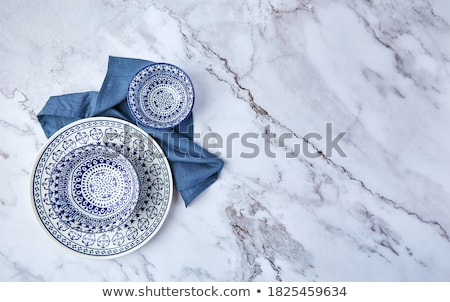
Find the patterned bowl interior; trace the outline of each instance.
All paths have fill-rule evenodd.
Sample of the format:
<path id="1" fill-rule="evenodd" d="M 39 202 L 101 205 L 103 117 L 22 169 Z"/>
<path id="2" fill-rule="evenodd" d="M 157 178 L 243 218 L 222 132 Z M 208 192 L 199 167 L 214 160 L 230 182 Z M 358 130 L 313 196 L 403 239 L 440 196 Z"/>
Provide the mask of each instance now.
<path id="1" fill-rule="evenodd" d="M 124 156 L 113 149 L 100 145 L 91 144 L 76 148 L 64 156 L 55 164 L 49 180 L 49 192 L 53 210 L 63 223 L 75 230 L 90 233 L 96 233 L 108 231 L 124 223 L 133 212 L 139 197 L 139 183 L 137 174 L 132 164 Z"/>
<path id="2" fill-rule="evenodd" d="M 192 109 L 194 101 L 194 91 L 192 83 L 187 74 L 176 66 L 164 63 L 158 63 L 147 66 L 137 73 L 130 84 L 128 94 L 128 103 L 132 112 L 138 120 L 138 121 L 147 126 L 155 128 L 171 128 L 182 122 L 190 113 Z"/>

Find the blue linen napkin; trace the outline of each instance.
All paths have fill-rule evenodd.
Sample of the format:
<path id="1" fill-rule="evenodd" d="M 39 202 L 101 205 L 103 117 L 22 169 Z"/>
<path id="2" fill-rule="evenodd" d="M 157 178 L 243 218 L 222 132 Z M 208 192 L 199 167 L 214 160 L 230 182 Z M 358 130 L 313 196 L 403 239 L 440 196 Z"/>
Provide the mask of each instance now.
<path id="1" fill-rule="evenodd" d="M 51 96 L 37 116 L 40 123 L 47 137 L 49 137 L 64 126 L 80 119 L 97 116 L 116 117 L 134 123 L 147 132 L 158 142 L 164 151 L 170 163 L 174 180 L 175 186 L 184 200 L 186 207 L 202 192 L 217 180 L 224 163 L 222 160 L 193 142 L 193 117 L 192 113 L 185 121 L 172 129 L 158 129 L 145 126 L 137 122 L 129 109 L 127 101 L 128 86 L 137 71 L 155 62 L 137 59 L 116 57 L 109 57 L 108 68 L 103 84 L 99 92 L 92 91 L 55 96 Z"/>

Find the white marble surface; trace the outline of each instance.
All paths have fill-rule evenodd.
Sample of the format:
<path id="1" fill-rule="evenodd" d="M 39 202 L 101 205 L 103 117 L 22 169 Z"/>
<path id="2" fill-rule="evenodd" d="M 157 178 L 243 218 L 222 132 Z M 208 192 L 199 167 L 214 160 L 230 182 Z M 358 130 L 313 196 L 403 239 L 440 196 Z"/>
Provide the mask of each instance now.
<path id="1" fill-rule="evenodd" d="M 450 139 L 450 4 L 445 0 L 312 1 L 117 1 L 30 1 L 2 1 L 0 8 L 0 185 L 0 281 L 392 281 L 450 281 Z M 230 155 L 222 150 L 225 166 L 219 180 L 186 208 L 180 198 L 175 200 L 168 219 L 156 237 L 135 253 L 112 260 L 89 260 L 71 254 L 54 243 L 40 228 L 32 212 L 29 195 L 29 173 L 39 148 L 47 141 L 35 117 L 49 96 L 100 89 L 109 55 L 140 58 L 173 63 L 189 73 L 196 87 L 195 131 L 200 133 L 199 144 L 206 133 L 215 132 L 226 138 L 229 134 L 262 133 L 268 125 L 278 138 L 285 132 L 296 136 L 281 147 L 279 139 L 271 139 L 271 150 L 277 155 L 273 159 L 262 153 L 254 159 L 241 158 L 240 153 L 250 150 L 234 139 Z M 342 157 L 335 152 L 330 156 L 285 158 L 307 133 L 315 132 L 325 136 L 326 123 L 332 123 L 333 133 L 348 132 L 339 144 L 348 157 Z M 325 141 L 311 139 L 307 150 L 326 150 Z M 263 150 L 264 139 L 253 139 Z"/>

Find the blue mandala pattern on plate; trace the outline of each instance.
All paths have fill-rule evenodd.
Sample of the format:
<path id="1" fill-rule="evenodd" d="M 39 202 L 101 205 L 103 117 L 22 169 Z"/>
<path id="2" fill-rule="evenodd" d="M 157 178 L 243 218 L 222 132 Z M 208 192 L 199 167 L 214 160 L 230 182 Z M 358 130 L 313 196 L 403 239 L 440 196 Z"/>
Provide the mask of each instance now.
<path id="1" fill-rule="evenodd" d="M 86 232 L 97 233 L 110 230 L 126 221 L 133 211 L 138 200 L 139 190 L 139 181 L 135 170 L 131 163 L 122 155 L 114 150 L 101 145 L 84 145 L 73 150 L 63 157 L 54 167 L 50 176 L 49 190 L 53 209 L 60 219 L 70 227 Z"/>
<path id="2" fill-rule="evenodd" d="M 128 104 L 131 111 L 140 123 L 147 126 L 155 128 L 172 128 L 188 117 L 191 112 L 194 102 L 194 89 L 191 81 L 187 74 L 182 70 L 174 65 L 163 63 L 155 63 L 144 68 L 137 73 L 132 80 L 129 86 L 128 93 Z"/>
<path id="3" fill-rule="evenodd" d="M 142 246 L 156 234 L 167 216 L 171 203 L 173 191 L 173 182 L 169 164 L 159 145 L 141 129 L 129 123 L 115 118 L 98 117 L 81 120 L 65 127 L 51 137 L 41 151 L 34 166 L 31 180 L 32 204 L 38 220 L 45 230 L 62 246 L 80 255 L 97 258 L 110 258 L 120 256 L 131 252 Z"/>

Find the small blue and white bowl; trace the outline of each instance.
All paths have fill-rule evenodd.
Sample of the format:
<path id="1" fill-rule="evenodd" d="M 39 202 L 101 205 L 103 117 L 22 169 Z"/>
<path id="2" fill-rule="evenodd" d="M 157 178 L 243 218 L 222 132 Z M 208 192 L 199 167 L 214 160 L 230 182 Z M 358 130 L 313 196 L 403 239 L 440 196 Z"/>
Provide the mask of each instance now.
<path id="1" fill-rule="evenodd" d="M 143 68 L 134 76 L 130 83 L 128 91 L 128 104 L 132 113 L 140 124 L 154 128 L 172 128 L 184 121 L 190 114 L 193 108 L 195 95 L 192 82 L 186 72 L 171 64 L 163 63 L 154 63 Z"/>

